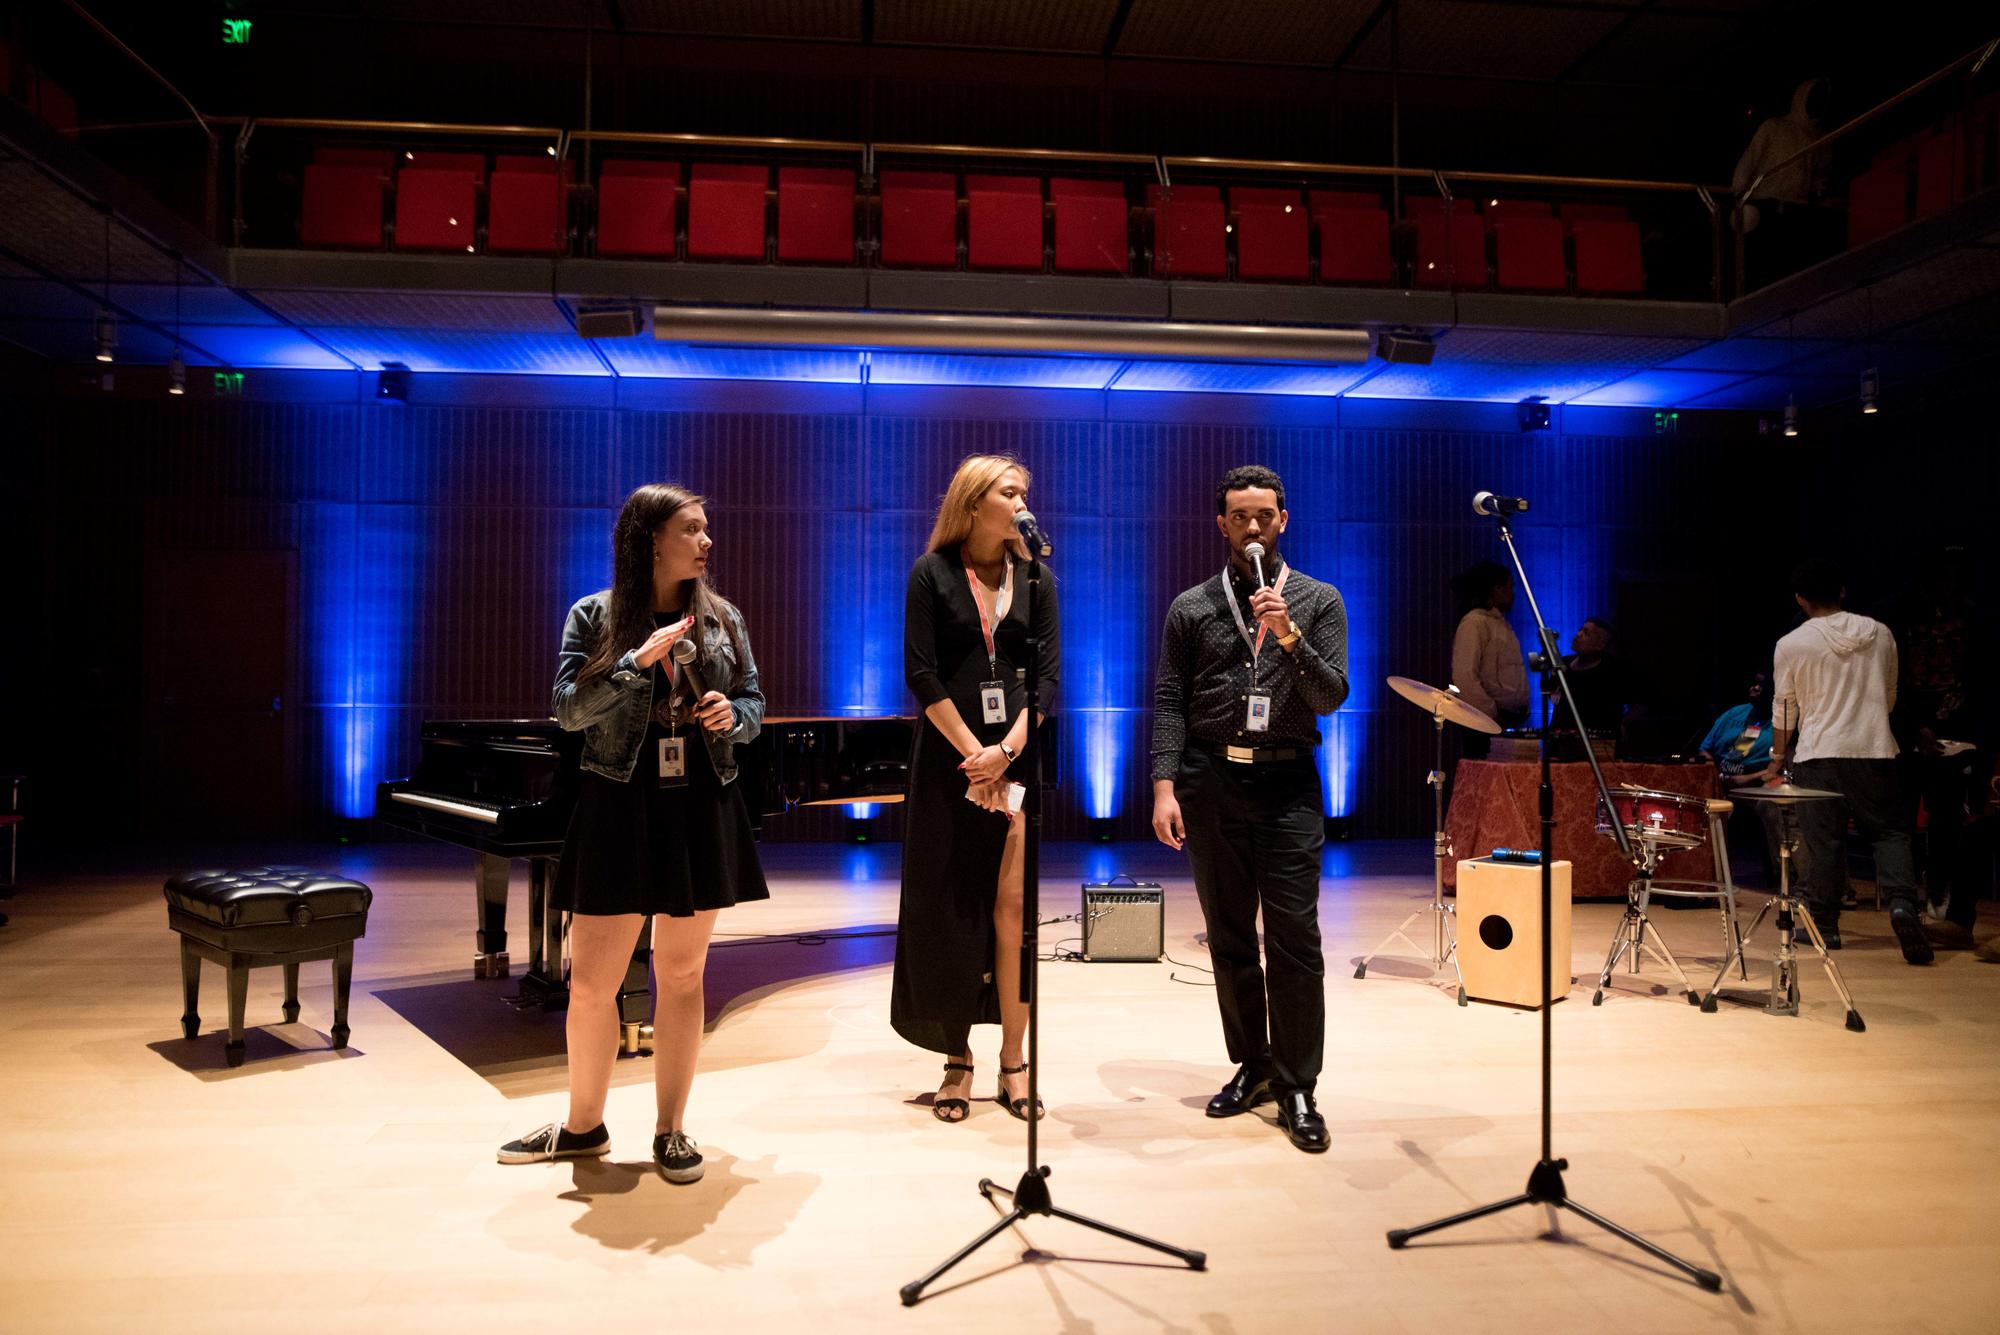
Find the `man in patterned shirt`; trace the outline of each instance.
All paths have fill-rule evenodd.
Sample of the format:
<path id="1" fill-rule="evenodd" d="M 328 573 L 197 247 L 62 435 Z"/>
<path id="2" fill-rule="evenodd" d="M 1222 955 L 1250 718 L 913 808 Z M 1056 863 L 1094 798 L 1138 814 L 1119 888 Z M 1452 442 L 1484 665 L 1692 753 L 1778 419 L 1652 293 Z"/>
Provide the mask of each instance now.
<path id="1" fill-rule="evenodd" d="M 1168 613 L 1156 680 L 1153 741 L 1154 831 L 1163 844 L 1187 851 L 1207 929 L 1227 1052 L 1240 1069 L 1206 1107 L 1209 1117 L 1234 1116 L 1275 1098 L 1281 1126 L 1296 1148 L 1322 1153 L 1331 1142 L 1313 1098 L 1324 1042 L 1324 970 L 1317 913 L 1323 826 L 1316 716 L 1332 713 L 1348 695 L 1345 607 L 1337 590 L 1287 567 L 1278 549 L 1287 521 L 1283 482 L 1268 468 L 1247 465 L 1227 472 L 1217 489 L 1217 524 L 1230 553 L 1225 571 L 1177 596 Z M 1257 926 L 1262 907 L 1266 963 L 1260 965 Z M 1262 580 L 1247 547 L 1261 544 Z"/>

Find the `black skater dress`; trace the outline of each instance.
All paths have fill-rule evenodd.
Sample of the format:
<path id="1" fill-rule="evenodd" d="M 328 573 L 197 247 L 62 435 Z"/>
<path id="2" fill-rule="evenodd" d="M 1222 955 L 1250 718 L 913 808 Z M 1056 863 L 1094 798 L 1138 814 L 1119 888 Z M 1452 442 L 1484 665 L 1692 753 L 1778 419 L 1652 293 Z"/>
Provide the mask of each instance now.
<path id="1" fill-rule="evenodd" d="M 698 724 L 688 720 L 687 692 L 682 687 L 679 734 L 686 738 L 687 784 L 665 788 L 658 783 L 658 741 L 665 736 L 671 688 L 664 662 L 653 667 L 655 709 L 633 776 L 625 783 L 585 770 L 559 864 L 552 899 L 558 908 L 584 915 L 665 915 L 679 918 L 769 897 L 747 811 L 737 784 L 720 782 Z M 677 612 L 654 615 L 656 625 L 668 625 L 682 618 Z"/>
<path id="2" fill-rule="evenodd" d="M 918 721 L 910 766 L 897 945 L 892 985 L 891 1026 L 918 1047 L 946 1054 L 963 1052 L 972 1024 L 1001 1022 L 994 969 L 993 915 L 997 876 L 1008 828 L 1006 816 L 980 809 L 965 799 L 968 786 L 957 749 L 927 718 Z M 1026 563 L 1012 557 L 1013 597 L 994 633 L 994 663 L 990 667 L 980 613 L 958 552 L 926 554 L 912 569 L 906 595 L 905 676 L 921 708 L 948 697 L 981 744 L 998 744 L 1027 703 L 1025 673 L 1030 601 Z M 1033 600 L 1040 661 L 1039 713 L 1051 713 L 1061 670 L 1055 585 L 1045 570 Z M 1007 691 L 1006 722 L 982 723 L 979 684 L 995 678 Z M 1025 767 L 1017 761 L 1008 778 L 1026 783 Z"/>

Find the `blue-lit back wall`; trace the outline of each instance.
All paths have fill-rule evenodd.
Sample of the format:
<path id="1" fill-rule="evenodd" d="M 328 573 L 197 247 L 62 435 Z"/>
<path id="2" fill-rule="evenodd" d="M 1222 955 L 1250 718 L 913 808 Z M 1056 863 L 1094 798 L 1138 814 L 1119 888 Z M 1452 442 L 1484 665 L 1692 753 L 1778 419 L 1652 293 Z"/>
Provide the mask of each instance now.
<path id="1" fill-rule="evenodd" d="M 1065 390 L 419 376 L 411 405 L 378 406 L 352 375 L 291 373 L 254 378 L 243 401 L 65 400 L 38 411 L 41 561 L 114 607 L 137 616 L 147 553 L 162 545 L 287 546 L 297 551 L 299 714 L 294 775 L 303 830 L 371 811 L 376 781 L 409 772 L 423 718 L 543 715 L 563 609 L 608 580 L 608 528 L 626 491 L 645 480 L 677 479 L 712 497 L 716 584 L 745 609 L 773 715 L 910 713 L 899 644 L 904 583 L 956 461 L 969 452 L 1013 452 L 1034 472 L 1031 503 L 1059 543 L 1053 567 L 1064 613 L 1063 787 L 1048 813 L 1051 837 L 1081 837 L 1090 818 L 1115 818 L 1122 836 L 1144 837 L 1149 811 L 1149 701 L 1159 625 L 1174 593 L 1219 571 L 1225 551 L 1213 525 L 1213 483 L 1232 464 L 1261 461 L 1285 476 L 1292 522 L 1283 549 L 1302 570 L 1338 585 L 1349 603 L 1352 696 L 1325 732 L 1326 807 L 1365 835 L 1409 835 L 1429 828 L 1430 726 L 1380 683 L 1390 673 L 1443 682 L 1453 619 L 1447 581 L 1473 559 L 1505 557 L 1468 500 L 1481 487 L 1534 499 L 1518 530 L 1547 615 L 1566 637 L 1585 616 L 1682 600 L 1683 623 L 1630 629 L 1712 651 L 1733 632 L 1703 595 L 1730 563 L 1689 529 L 1763 493 L 1756 439 L 1727 434 L 1654 436 L 1649 412 L 1566 408 L 1555 432 L 1521 435 L 1506 405 Z M 841 811 L 771 822 L 772 838 L 833 836 Z M 1708 706 L 1711 672 L 1677 685 Z M 44 616 L 54 617 L 63 581 L 50 574 Z M 1529 641 L 1525 601 L 1514 622 Z"/>

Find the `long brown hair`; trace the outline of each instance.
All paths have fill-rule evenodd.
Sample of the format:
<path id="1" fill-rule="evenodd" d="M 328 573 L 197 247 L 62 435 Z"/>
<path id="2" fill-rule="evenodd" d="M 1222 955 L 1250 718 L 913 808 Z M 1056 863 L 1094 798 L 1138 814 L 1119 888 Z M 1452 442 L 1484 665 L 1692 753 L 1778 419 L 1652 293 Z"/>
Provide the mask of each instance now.
<path id="1" fill-rule="evenodd" d="M 612 534 L 613 574 L 608 613 L 601 627 L 599 640 L 579 674 L 580 684 L 607 678 L 623 654 L 642 645 L 653 633 L 653 540 L 660 527 L 686 506 L 703 504 L 704 498 L 676 484 L 644 484 L 633 491 L 624 503 Z M 732 616 L 733 606 L 713 590 L 704 574 L 683 583 L 681 607 L 694 617 L 697 631 L 712 617 L 719 621 L 733 648 L 741 655 Z M 701 645 L 704 639 L 697 633 L 694 643 Z"/>
<path id="2" fill-rule="evenodd" d="M 1007 455 L 972 455 L 961 462 L 941 501 L 926 548 L 927 552 L 954 550 L 971 535 L 974 524 L 974 513 L 987 492 L 1009 469 L 1020 472 L 1024 488 L 1032 481 L 1029 472 L 1017 459 Z M 1017 557 L 1026 560 L 1029 554 L 1019 535 L 1010 535 L 1005 544 Z"/>

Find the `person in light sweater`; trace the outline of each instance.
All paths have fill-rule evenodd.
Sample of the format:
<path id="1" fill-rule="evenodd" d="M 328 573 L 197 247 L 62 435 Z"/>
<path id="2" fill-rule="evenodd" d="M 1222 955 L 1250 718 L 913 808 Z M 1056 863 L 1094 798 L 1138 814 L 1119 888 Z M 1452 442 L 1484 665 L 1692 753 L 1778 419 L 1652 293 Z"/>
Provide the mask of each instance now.
<path id="1" fill-rule="evenodd" d="M 1898 672 L 1897 646 L 1887 625 L 1842 609 L 1846 589 L 1836 568 L 1822 560 L 1808 560 L 1794 571 L 1791 588 L 1807 620 L 1776 643 L 1775 660 L 1773 766 L 1787 770 L 1797 786 L 1836 792 L 1841 800 L 1806 801 L 1795 806 L 1800 837 L 1807 850 L 1806 886 L 1811 913 L 1831 949 L 1839 945 L 1838 918 L 1847 881 L 1842 841 L 1849 816 L 1873 846 L 1878 882 L 1890 903 L 1890 925 L 1909 964 L 1929 964 L 1934 952 L 1920 926 L 1918 892 L 1905 807 L 1896 776 L 1897 746 L 1888 720 L 1895 703 Z M 1766 782 L 1783 782 L 1781 773 Z"/>
<path id="2" fill-rule="evenodd" d="M 1454 634 L 1451 659 L 1451 685 L 1465 701 L 1506 727 L 1517 727 L 1528 719 L 1530 698 L 1522 649 L 1507 619 L 1515 594 L 1511 575 L 1495 562 L 1481 561 L 1452 581 L 1461 614 Z M 1487 753 L 1488 736 L 1468 731 L 1463 738 L 1465 757 L 1482 759 Z"/>

